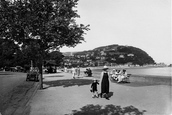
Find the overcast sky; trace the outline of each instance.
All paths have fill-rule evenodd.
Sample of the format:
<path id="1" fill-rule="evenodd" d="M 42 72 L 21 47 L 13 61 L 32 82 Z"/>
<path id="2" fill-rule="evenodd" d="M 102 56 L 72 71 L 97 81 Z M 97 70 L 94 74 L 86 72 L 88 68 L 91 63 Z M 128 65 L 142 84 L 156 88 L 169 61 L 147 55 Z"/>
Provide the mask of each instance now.
<path id="1" fill-rule="evenodd" d="M 168 64 L 172 63 L 171 60 L 172 45 L 171 34 L 171 0 L 79 0 L 77 9 L 79 14 L 81 18 L 77 20 L 78 24 L 82 23 L 86 25 L 90 23 L 90 29 L 84 37 L 86 42 L 78 45 L 74 48 L 68 48 L 65 47 L 59 50 L 62 52 L 75 51 L 81 51 L 93 49 L 100 46 L 110 45 L 114 44 L 123 45 L 133 46 L 141 49 L 148 53 L 157 63 L 162 62 Z"/>

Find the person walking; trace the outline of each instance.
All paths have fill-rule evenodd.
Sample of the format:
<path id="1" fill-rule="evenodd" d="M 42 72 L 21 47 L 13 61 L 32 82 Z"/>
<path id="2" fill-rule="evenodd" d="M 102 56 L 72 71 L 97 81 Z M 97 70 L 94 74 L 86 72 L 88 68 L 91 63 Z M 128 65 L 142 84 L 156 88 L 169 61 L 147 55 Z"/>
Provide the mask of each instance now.
<path id="1" fill-rule="evenodd" d="M 79 78 L 80 74 L 80 69 L 78 65 L 77 70 L 77 75 Z"/>
<path id="2" fill-rule="evenodd" d="M 105 66 L 104 65 L 103 70 L 101 73 L 101 77 L 100 81 L 101 85 L 101 92 L 100 96 L 107 99 L 110 97 L 108 97 L 109 91 L 110 78 L 109 75 L 108 68 L 109 67 Z"/>
<path id="3" fill-rule="evenodd" d="M 98 98 L 99 97 L 97 88 L 97 84 L 98 85 L 100 84 L 98 82 L 95 78 L 93 82 L 91 85 L 91 91 L 93 94 L 92 98 L 93 96 L 93 98 L 97 97 Z"/>
<path id="4" fill-rule="evenodd" d="M 76 68 L 74 66 L 72 69 L 72 76 L 74 80 L 75 78 L 76 72 Z"/>

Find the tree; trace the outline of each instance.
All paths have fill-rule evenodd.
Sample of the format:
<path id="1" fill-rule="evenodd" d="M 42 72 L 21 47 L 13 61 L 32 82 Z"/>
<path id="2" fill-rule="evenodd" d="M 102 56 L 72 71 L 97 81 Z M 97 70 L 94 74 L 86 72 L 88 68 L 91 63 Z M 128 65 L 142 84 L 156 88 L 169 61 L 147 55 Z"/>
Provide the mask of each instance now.
<path id="1" fill-rule="evenodd" d="M 0 39 L 9 40 L 9 39 L 22 48 L 30 47 L 33 43 L 35 47 L 36 46 L 34 50 L 38 51 L 37 52 L 37 56 L 39 56 L 39 58 L 35 58 L 39 63 L 39 67 L 41 71 L 41 89 L 42 87 L 42 63 L 47 51 L 52 50 L 57 50 L 61 47 L 66 46 L 70 47 L 74 47 L 78 44 L 83 42 L 84 41 L 84 37 L 85 31 L 89 30 L 89 25 L 86 26 L 82 24 L 77 24 L 75 19 L 80 17 L 78 16 L 76 8 L 78 0 L 1 0 L 0 3 Z"/>
<path id="2" fill-rule="evenodd" d="M 1 59 L 0 64 L 0 68 L 3 67 L 8 66 L 6 67 L 13 66 L 15 65 L 15 56 L 17 55 L 17 51 L 19 50 L 18 46 L 13 43 L 13 41 L 9 40 L 1 40 L 0 38 L 0 61 Z"/>
<path id="3" fill-rule="evenodd" d="M 60 65 L 63 60 L 64 55 L 60 52 L 58 51 L 52 51 L 54 52 L 50 52 L 47 60 L 54 60 L 57 66 L 61 66 Z"/>
<path id="4" fill-rule="evenodd" d="M 48 67 L 52 69 L 52 65 L 53 67 L 54 65 L 55 69 L 53 72 L 56 72 L 56 69 L 58 68 L 55 67 L 60 66 L 62 65 L 64 55 L 60 52 L 58 51 L 52 51 L 54 52 L 49 52 L 47 56 L 46 60 L 44 60 L 44 66 Z M 51 70 L 50 70 L 51 72 L 53 71 Z"/>

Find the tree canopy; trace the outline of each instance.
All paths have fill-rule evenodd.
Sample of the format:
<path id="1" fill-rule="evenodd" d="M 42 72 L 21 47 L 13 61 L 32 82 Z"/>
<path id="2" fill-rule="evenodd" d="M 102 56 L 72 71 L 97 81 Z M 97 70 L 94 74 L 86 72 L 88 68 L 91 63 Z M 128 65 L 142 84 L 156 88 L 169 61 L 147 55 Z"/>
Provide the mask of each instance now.
<path id="1" fill-rule="evenodd" d="M 61 64 L 62 61 L 63 63 L 63 59 L 64 55 L 60 52 L 58 51 L 54 51 L 49 53 L 48 54 L 47 59 L 45 61 L 45 66 L 49 64 L 51 64 L 51 62 L 56 66 L 60 66 Z"/>
<path id="2" fill-rule="evenodd" d="M 80 17 L 77 13 L 77 4 L 78 0 L 0 0 L 0 39 L 13 41 L 12 42 L 20 47 L 18 48 L 22 50 L 31 50 L 31 54 L 32 53 L 36 55 L 31 55 L 31 58 L 33 58 L 35 62 L 39 62 L 38 66 L 40 70 L 41 74 L 41 84 L 42 82 L 42 66 L 43 60 L 44 60 L 47 53 L 52 50 L 57 50 L 61 47 L 66 46 L 73 47 L 85 40 L 84 39 L 83 35 L 85 34 L 85 31 L 89 30 L 89 25 L 85 26 L 84 24 L 77 24 L 75 19 Z M 42 88 L 42 83 L 41 86 Z"/>
<path id="3" fill-rule="evenodd" d="M 12 42 L 15 44 L 19 46 L 21 50 L 25 50 L 31 48 L 29 49 L 33 51 L 36 50 L 34 53 L 44 58 L 45 54 L 46 53 L 51 50 L 57 50 L 61 47 L 66 46 L 73 47 L 85 40 L 84 39 L 85 30 L 86 31 L 90 30 L 89 29 L 89 25 L 86 26 L 82 24 L 77 24 L 75 19 L 80 17 L 77 13 L 77 4 L 78 0 L 1 0 L 0 3 L 0 39 L 13 41 Z"/>
<path id="4" fill-rule="evenodd" d="M 18 46 L 13 43 L 14 42 L 10 40 L 6 40 L 0 39 L 0 61 L 1 59 L 0 63 L 0 67 L 8 66 L 9 65 L 13 65 L 14 63 L 14 61 L 13 61 L 15 57 L 15 55 L 18 50 Z"/>

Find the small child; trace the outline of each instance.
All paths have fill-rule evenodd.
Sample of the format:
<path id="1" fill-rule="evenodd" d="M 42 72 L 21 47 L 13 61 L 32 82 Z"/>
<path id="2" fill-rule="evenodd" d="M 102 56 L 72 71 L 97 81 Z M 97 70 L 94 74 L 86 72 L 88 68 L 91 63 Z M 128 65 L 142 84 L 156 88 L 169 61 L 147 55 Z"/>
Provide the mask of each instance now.
<path id="1" fill-rule="evenodd" d="M 91 85 L 91 91 L 93 94 L 92 98 L 93 96 L 93 98 L 96 97 L 98 98 L 99 97 L 97 89 L 97 84 L 99 84 L 97 80 L 95 78 L 94 81 Z"/>

